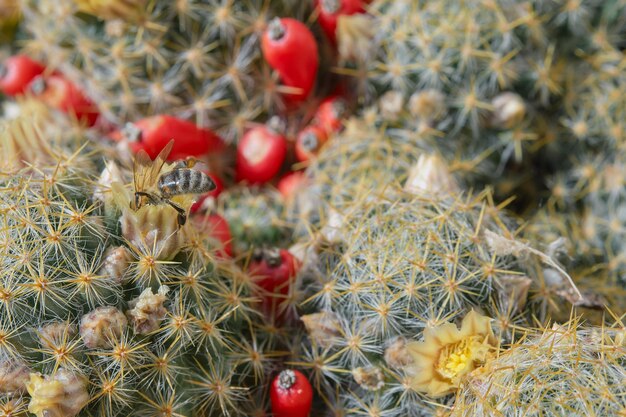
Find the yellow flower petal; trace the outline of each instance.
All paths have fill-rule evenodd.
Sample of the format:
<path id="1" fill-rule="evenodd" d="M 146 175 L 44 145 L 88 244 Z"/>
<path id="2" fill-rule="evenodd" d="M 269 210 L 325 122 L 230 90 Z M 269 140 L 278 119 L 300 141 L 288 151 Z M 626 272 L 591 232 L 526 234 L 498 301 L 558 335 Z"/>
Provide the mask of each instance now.
<path id="1" fill-rule="evenodd" d="M 450 393 L 457 389 L 464 377 L 485 361 L 491 348 L 491 344 L 494 338 L 490 325 L 491 319 L 471 310 L 463 320 L 459 330 L 453 323 L 446 323 L 442 325 L 424 330 L 424 341 L 407 343 L 408 351 L 414 359 L 413 365 L 416 369 L 415 377 L 411 381 L 411 386 L 415 391 L 425 393 L 432 397 L 439 397 Z"/>

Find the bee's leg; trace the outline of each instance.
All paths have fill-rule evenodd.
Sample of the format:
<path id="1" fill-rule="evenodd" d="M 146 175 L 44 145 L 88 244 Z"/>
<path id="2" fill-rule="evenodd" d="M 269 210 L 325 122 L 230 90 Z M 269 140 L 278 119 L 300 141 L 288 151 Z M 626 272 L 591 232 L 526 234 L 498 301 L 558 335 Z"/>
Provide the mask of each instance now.
<path id="1" fill-rule="evenodd" d="M 178 212 L 178 225 L 181 227 L 185 225 L 187 217 L 186 211 L 181 207 L 177 204 L 167 199 L 167 203 Z"/>
<path id="2" fill-rule="evenodd" d="M 157 197 L 150 193 L 140 191 L 136 191 L 138 192 L 135 192 L 135 201 L 137 207 L 139 205 L 138 196 L 143 196 L 148 198 L 149 200 L 149 204 L 153 204 L 154 205 L 159 204 L 159 201 Z"/>

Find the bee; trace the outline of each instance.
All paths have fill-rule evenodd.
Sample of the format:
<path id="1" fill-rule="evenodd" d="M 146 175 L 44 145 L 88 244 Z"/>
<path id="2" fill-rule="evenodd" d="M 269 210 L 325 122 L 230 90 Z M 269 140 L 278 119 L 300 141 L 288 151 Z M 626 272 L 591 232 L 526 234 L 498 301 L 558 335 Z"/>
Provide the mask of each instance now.
<path id="1" fill-rule="evenodd" d="M 133 168 L 134 184 L 135 191 L 134 200 L 131 204 L 131 208 L 137 210 L 146 204 L 158 205 L 167 204 L 176 210 L 178 214 L 178 225 L 183 226 L 186 222 L 187 214 L 185 209 L 176 203 L 170 200 L 171 197 L 188 194 L 202 194 L 214 190 L 217 186 L 210 177 L 201 171 L 192 169 L 196 161 L 192 158 L 169 165 L 164 164 L 175 142 L 171 140 L 153 161 L 144 150 L 140 150 L 136 155 Z"/>

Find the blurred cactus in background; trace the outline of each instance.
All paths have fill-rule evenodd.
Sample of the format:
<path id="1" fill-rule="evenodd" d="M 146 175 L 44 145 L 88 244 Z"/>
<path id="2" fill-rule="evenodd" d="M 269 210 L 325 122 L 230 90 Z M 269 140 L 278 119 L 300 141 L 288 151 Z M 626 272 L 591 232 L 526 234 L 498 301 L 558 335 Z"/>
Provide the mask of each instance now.
<path id="1" fill-rule="evenodd" d="M 284 15 L 302 17 L 308 2 L 290 1 L 233 1 L 183 2 L 157 1 L 129 2 L 124 0 L 106 1 L 64 0 L 60 1 L 26 2 L 25 17 L 32 37 L 26 47 L 34 54 L 44 56 L 51 66 L 60 68 L 87 91 L 107 117 L 118 122 L 133 121 L 155 113 L 165 113 L 194 120 L 198 125 L 214 128 L 218 126 L 226 139 L 235 139 L 242 135 L 248 123 L 284 108 L 281 93 L 287 93 L 263 59 L 259 48 L 261 35 L 271 18 Z"/>

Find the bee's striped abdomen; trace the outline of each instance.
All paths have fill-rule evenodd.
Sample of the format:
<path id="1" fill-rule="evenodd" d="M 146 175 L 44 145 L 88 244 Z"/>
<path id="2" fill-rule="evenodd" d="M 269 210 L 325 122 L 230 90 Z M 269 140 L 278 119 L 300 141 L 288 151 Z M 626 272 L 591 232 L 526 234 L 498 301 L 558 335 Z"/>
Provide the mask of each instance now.
<path id="1" fill-rule="evenodd" d="M 186 168 L 176 169 L 164 174 L 159 178 L 158 187 L 164 198 L 177 195 L 186 194 L 203 194 L 216 188 L 215 183 L 207 175 L 202 172 Z"/>

